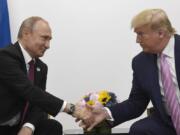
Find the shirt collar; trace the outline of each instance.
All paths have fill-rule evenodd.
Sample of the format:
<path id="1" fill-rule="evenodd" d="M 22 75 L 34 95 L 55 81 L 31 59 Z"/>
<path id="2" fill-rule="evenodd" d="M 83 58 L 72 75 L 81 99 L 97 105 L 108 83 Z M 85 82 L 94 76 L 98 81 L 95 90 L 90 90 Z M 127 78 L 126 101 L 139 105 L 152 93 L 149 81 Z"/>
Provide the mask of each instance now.
<path id="1" fill-rule="evenodd" d="M 164 49 L 162 53 L 171 58 L 174 58 L 174 47 L 175 41 L 174 36 L 171 36 L 171 37 L 168 43 Z"/>
<path id="2" fill-rule="evenodd" d="M 33 59 L 29 54 L 23 47 L 21 43 L 19 42 L 20 47 L 24 58 L 26 64 L 27 64 Z"/>

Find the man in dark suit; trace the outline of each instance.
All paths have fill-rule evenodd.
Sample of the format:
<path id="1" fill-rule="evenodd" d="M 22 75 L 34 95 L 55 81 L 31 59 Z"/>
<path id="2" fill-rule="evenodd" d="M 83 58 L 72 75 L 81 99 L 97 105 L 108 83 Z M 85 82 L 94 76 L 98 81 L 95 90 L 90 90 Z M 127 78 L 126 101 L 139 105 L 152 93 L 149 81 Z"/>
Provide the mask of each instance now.
<path id="1" fill-rule="evenodd" d="M 159 9 L 150 9 L 140 12 L 132 21 L 132 27 L 137 35 L 136 42 L 139 43 L 143 50 L 136 56 L 134 58 L 132 62 L 133 75 L 132 88 L 128 99 L 112 107 L 108 108 L 100 108 L 92 111 L 92 115 L 88 117 L 84 117 L 84 119 L 79 125 L 90 130 L 96 125 L 105 119 L 111 119 L 113 122 L 113 126 L 115 126 L 126 121 L 136 118 L 142 114 L 146 110 L 147 106 L 150 101 L 152 102 L 154 108 L 154 112 L 149 116 L 136 122 L 131 126 L 130 131 L 130 135 L 180 135 L 180 114 L 179 110 L 180 104 L 180 93 L 179 89 L 180 83 L 180 36 L 175 34 L 175 31 L 170 22 L 166 14 L 163 10 Z M 165 71 L 163 65 L 164 55 L 166 59 L 166 67 Z M 172 106 L 176 104 L 176 108 Z M 173 95 L 173 98 L 168 96 Z M 89 108 L 93 109 L 92 107 Z"/>
<path id="2" fill-rule="evenodd" d="M 55 116 L 60 112 L 65 112 L 75 116 L 75 106 L 60 99 L 56 97 L 45 91 L 46 87 L 47 69 L 47 65 L 40 60 L 39 57 L 43 56 L 45 52 L 49 47 L 49 44 L 52 37 L 50 28 L 48 22 L 43 19 L 39 17 L 30 17 L 23 22 L 20 28 L 18 35 L 18 41 L 13 45 L 7 46 L 6 48 L 0 49 L 0 92 L 0 134 L 5 135 L 44 135 L 62 135 L 62 127 L 60 123 L 54 120 L 48 118 L 48 114 Z M 30 61 L 32 61 L 32 65 L 28 65 Z"/>

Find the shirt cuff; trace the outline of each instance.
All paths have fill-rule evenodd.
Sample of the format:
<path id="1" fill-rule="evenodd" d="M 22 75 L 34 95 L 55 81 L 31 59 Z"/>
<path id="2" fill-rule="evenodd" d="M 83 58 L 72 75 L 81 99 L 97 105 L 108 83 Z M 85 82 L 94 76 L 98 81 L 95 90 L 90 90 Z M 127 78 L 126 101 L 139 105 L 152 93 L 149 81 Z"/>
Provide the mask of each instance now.
<path id="1" fill-rule="evenodd" d="M 68 102 L 64 101 L 62 106 L 60 110 L 60 112 L 63 112 L 67 104 L 67 103 Z"/>
<path id="2" fill-rule="evenodd" d="M 109 108 L 105 107 L 104 108 L 107 112 L 110 118 L 106 120 L 113 121 L 114 121 L 114 119 L 111 112 Z"/>
<path id="3" fill-rule="evenodd" d="M 25 123 L 23 126 L 23 127 L 27 127 L 31 129 L 34 134 L 34 132 L 35 128 L 33 124 L 29 123 Z"/>

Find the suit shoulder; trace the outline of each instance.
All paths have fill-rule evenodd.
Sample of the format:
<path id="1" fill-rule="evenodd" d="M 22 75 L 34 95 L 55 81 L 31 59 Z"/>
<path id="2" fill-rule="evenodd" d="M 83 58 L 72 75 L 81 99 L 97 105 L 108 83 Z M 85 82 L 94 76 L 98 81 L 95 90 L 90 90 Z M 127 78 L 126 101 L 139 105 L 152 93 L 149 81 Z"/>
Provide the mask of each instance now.
<path id="1" fill-rule="evenodd" d="M 143 52 L 141 52 L 134 57 L 133 60 L 134 61 L 146 61 L 146 60 L 154 58 L 155 55 L 156 57 L 156 55 L 148 53 L 146 53 L 142 51 Z"/>
<path id="2" fill-rule="evenodd" d="M 143 51 L 141 52 L 134 57 L 133 60 L 134 61 L 138 61 L 138 60 L 143 58 L 145 55 L 145 53 Z"/>
<path id="3" fill-rule="evenodd" d="M 180 40 L 180 35 L 176 34 L 174 35 L 175 39 L 175 42 L 178 42 L 179 44 Z"/>
<path id="4" fill-rule="evenodd" d="M 10 57 L 15 58 L 20 58 L 21 57 L 21 53 L 20 52 L 15 45 L 11 44 L 12 45 L 9 45 L 5 47 L 0 49 L 0 57 L 2 58 L 6 58 Z"/>
<path id="5" fill-rule="evenodd" d="M 13 44 L 11 44 L 3 48 L 0 48 L 0 53 L 7 52 L 14 52 L 12 51 L 14 48 Z"/>
<path id="6" fill-rule="evenodd" d="M 148 64 L 152 64 L 156 63 L 157 57 L 157 55 L 156 54 L 144 53 L 146 52 L 141 52 L 133 58 L 132 63 L 132 67 L 145 67 L 150 65 Z"/>

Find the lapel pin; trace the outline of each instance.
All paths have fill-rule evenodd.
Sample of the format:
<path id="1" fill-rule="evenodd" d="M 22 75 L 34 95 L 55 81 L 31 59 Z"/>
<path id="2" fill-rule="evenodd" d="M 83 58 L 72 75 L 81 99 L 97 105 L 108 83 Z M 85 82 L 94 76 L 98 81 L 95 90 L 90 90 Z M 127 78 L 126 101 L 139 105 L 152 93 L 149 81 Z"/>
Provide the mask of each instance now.
<path id="1" fill-rule="evenodd" d="M 37 66 L 36 71 L 40 72 L 38 71 L 40 71 L 42 70 L 38 67 Z"/>

